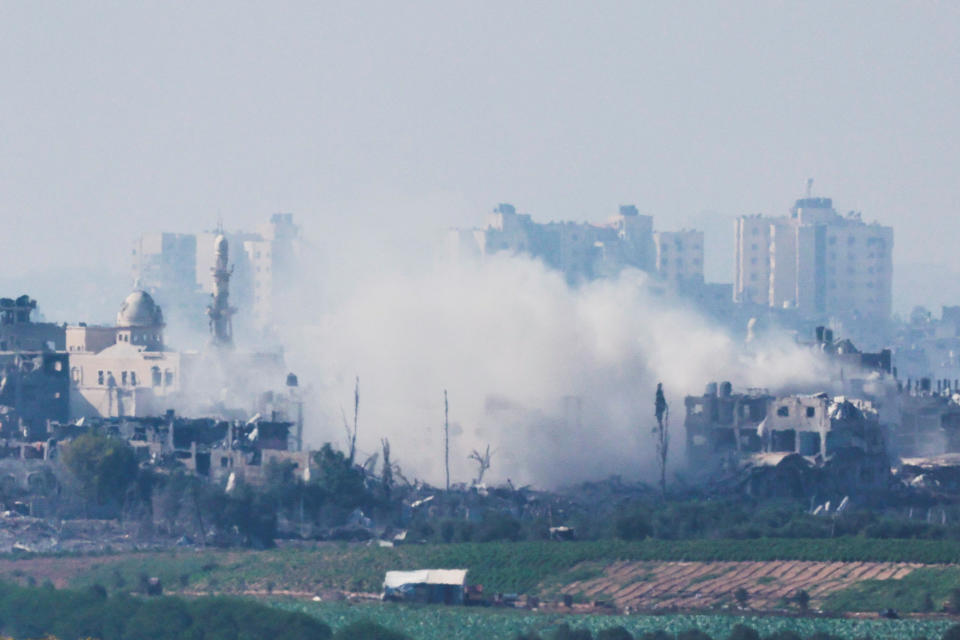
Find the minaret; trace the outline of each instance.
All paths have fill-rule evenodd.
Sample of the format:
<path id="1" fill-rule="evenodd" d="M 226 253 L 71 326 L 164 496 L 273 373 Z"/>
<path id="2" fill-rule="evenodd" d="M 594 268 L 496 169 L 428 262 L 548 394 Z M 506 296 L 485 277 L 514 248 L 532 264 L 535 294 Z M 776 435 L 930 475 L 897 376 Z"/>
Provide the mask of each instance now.
<path id="1" fill-rule="evenodd" d="M 209 323 L 213 345 L 224 347 L 232 347 L 232 316 L 237 310 L 229 306 L 229 282 L 232 272 L 232 268 L 228 266 L 229 251 L 227 238 L 221 232 L 215 239 L 216 266 L 212 269 L 214 280 L 214 284 L 211 303 L 208 308 Z"/>

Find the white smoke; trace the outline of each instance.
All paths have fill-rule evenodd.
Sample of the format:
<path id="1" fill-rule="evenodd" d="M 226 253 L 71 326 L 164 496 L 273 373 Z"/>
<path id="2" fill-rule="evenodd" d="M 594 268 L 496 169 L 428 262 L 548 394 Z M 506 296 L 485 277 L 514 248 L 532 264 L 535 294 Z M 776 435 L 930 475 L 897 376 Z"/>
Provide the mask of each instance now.
<path id="1" fill-rule="evenodd" d="M 378 450 L 380 438 L 389 437 L 393 456 L 408 476 L 442 484 L 443 389 L 448 390 L 450 402 L 450 458 L 452 482 L 469 481 L 477 466 L 467 459 L 471 449 L 494 449 L 488 480 L 551 486 L 618 473 L 629 479 L 653 479 L 653 401 L 656 382 L 662 381 L 672 410 L 671 429 L 675 464 L 683 456 L 683 396 L 700 393 L 709 380 L 730 380 L 736 388 L 811 386 L 826 378 L 825 364 L 812 352 L 784 339 L 769 339 L 748 352 L 701 315 L 652 291 L 645 274 L 631 270 L 618 278 L 570 288 L 559 274 L 528 258 L 498 256 L 482 264 L 441 266 L 413 276 L 389 271 L 356 279 L 345 298 L 322 311 L 298 306 L 296 327 L 287 329 L 288 363 L 312 389 L 306 432 L 307 444 L 314 446 L 326 441 L 344 442 L 342 410 L 351 421 L 354 375 L 360 376 L 359 450 L 367 454 Z"/>

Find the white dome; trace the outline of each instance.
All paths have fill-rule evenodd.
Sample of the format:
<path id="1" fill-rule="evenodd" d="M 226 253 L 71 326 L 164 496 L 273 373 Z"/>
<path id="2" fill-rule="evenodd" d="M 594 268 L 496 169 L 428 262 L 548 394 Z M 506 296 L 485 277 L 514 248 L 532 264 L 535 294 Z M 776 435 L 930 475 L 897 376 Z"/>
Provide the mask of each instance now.
<path id="1" fill-rule="evenodd" d="M 163 316 L 160 308 L 148 293 L 139 290 L 131 293 L 124 301 L 120 311 L 117 316 L 117 327 L 157 327 L 163 325 Z"/>

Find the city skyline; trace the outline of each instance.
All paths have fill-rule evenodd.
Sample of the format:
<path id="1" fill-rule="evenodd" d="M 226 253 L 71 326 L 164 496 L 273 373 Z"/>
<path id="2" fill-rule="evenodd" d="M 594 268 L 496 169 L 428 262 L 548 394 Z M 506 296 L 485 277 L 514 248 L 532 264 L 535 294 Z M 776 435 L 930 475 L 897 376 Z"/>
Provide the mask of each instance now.
<path id="1" fill-rule="evenodd" d="M 6 152 L 0 160 L 0 212 L 15 243 L 8 277 L 36 274 L 44 263 L 79 269 L 90 267 L 89 256 L 71 249 L 79 242 L 103 257 L 147 227 L 198 231 L 222 218 L 229 228 L 248 228 L 269 212 L 290 210 L 337 261 L 339 246 L 362 247 L 368 261 L 383 251 L 406 258 L 423 247 L 392 247 L 395 237 L 416 238 L 438 228 L 470 225 L 494 203 L 507 201 L 550 219 L 587 219 L 632 201 L 670 228 L 704 227 L 703 221 L 756 213 L 780 215 L 801 195 L 808 176 L 816 178 L 815 192 L 899 230 L 895 259 L 905 280 L 893 285 L 910 296 L 925 286 L 924 270 L 905 268 L 911 264 L 933 265 L 939 275 L 960 273 L 960 259 L 944 239 L 958 234 L 957 147 L 950 143 L 958 90 L 960 14 L 951 5 L 887 5 L 874 11 L 822 2 L 774 8 L 763 3 L 708 7 L 682 3 L 662 7 L 613 2 L 596 7 L 493 3 L 469 7 L 444 4 L 417 21 L 410 9 L 390 5 L 327 8 L 293 2 L 284 12 L 252 4 L 159 5 L 140 9 L 120 3 L 66 7 L 54 14 L 35 4 L 7 3 L 0 10 L 0 72 L 6 87 L 0 122 Z"/>

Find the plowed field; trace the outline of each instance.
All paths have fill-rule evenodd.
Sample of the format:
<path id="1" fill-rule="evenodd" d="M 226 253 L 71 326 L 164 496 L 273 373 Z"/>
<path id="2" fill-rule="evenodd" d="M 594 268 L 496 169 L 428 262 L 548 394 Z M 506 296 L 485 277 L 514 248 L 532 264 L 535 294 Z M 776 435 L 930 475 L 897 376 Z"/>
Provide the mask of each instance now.
<path id="1" fill-rule="evenodd" d="M 900 579 L 922 565 L 909 563 L 771 561 L 767 562 L 619 562 L 608 565 L 596 576 L 568 583 L 560 588 L 559 592 L 587 599 L 611 602 L 620 608 L 649 609 L 667 608 L 694 609 L 712 608 L 735 603 L 734 592 L 742 586 L 748 594 L 750 607 L 756 609 L 774 608 L 794 596 L 800 590 L 804 590 L 811 596 L 810 605 L 815 608 L 826 595 L 864 580 Z"/>

